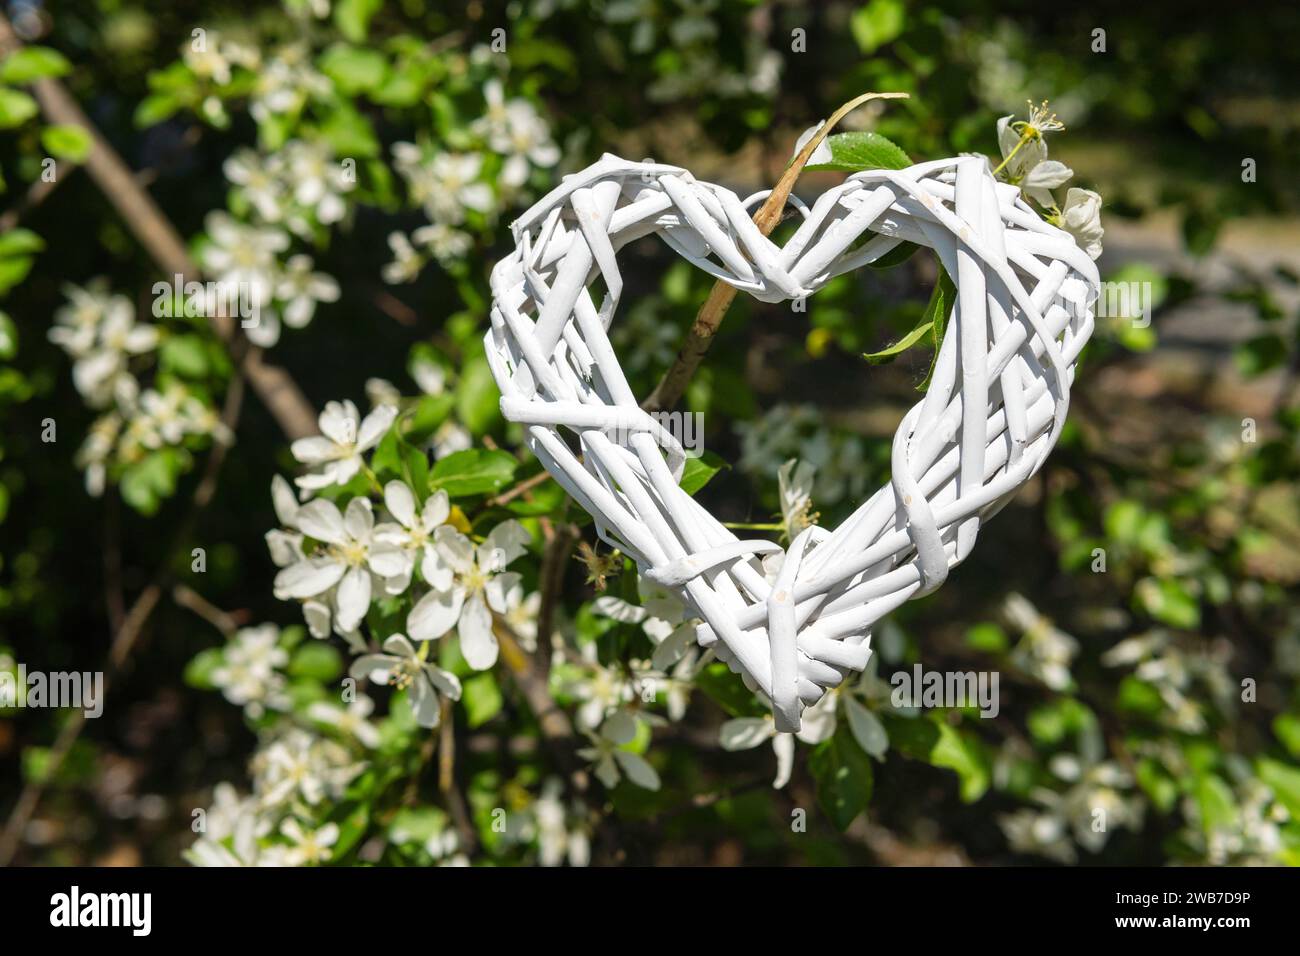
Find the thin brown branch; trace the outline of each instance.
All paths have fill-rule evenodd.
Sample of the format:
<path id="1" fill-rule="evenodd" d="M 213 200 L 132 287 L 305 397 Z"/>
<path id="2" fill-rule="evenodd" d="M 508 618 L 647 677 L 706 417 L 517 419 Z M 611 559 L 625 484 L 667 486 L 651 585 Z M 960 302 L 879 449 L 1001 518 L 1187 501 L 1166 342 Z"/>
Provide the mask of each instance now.
<path id="1" fill-rule="evenodd" d="M 175 603 L 202 618 L 228 638 L 237 630 L 239 622 L 235 617 L 212 604 L 192 589 L 179 583 L 172 590 L 172 596 Z"/>
<path id="2" fill-rule="evenodd" d="M 555 612 L 560 598 L 571 553 L 581 536 L 578 528 L 570 523 L 556 527 L 544 550 L 539 573 L 539 587 L 541 598 L 538 614 L 537 637 L 537 662 L 539 673 L 548 675 L 548 658 L 554 626 Z"/>
<path id="3" fill-rule="evenodd" d="M 647 412 L 671 409 L 678 402 L 708 351 L 725 315 L 737 293 L 736 288 L 718 279 L 699 311 L 683 345 L 676 358 L 652 393 L 641 405 Z M 907 98 L 907 93 L 865 93 L 841 106 L 810 139 L 792 162 L 753 218 L 763 236 L 768 236 L 780 221 L 790 193 L 812 154 L 839 121 L 856 107 L 870 100 Z"/>
<path id="4" fill-rule="evenodd" d="M 548 471 L 544 470 L 526 479 L 521 481 L 492 498 L 485 500 L 485 507 L 501 506 L 533 490 L 552 478 Z"/>
<path id="5" fill-rule="evenodd" d="M 76 126 L 86 131 L 93 143 L 84 164 L 86 170 L 164 275 L 193 279 L 202 273 L 190 256 L 178 231 L 64 86 L 56 79 L 48 77 L 35 80 L 30 87 L 46 120 L 52 124 Z M 238 367 L 290 440 L 317 433 L 315 412 L 301 390 L 283 369 L 263 363 L 260 349 L 250 347 L 232 316 L 220 315 L 212 318 L 213 327 L 236 361 Z M 6 16 L 0 13 L 0 54 L 6 55 L 23 47 Z"/>
<path id="6" fill-rule="evenodd" d="M 469 856 L 477 849 L 477 835 L 463 795 L 457 786 L 455 776 L 455 756 L 454 709 L 451 701 L 445 698 L 441 702 L 441 712 L 438 751 L 438 786 L 459 835 L 460 849 Z"/>

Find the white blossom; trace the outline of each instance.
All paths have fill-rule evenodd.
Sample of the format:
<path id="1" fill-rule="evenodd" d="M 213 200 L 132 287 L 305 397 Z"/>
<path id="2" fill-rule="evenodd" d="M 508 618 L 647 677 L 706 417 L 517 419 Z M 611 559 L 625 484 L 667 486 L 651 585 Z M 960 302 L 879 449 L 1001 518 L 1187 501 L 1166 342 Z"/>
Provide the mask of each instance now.
<path id="1" fill-rule="evenodd" d="M 407 629 L 418 640 L 436 639 L 457 626 L 463 656 L 473 669 L 484 670 L 495 664 L 499 644 L 492 628 L 492 612 L 503 613 L 507 610 L 506 593 L 516 583 L 518 576 L 503 569 L 523 552 L 530 536 L 517 521 L 510 520 L 497 525 L 477 548 L 465 535 L 448 525 L 440 526 L 435 533 L 436 552 L 453 575 L 444 588 L 437 585 L 446 581 L 446 575 L 441 575 L 436 583 L 431 581 L 432 590 L 415 605 L 407 619 Z"/>
<path id="2" fill-rule="evenodd" d="M 296 479 L 297 486 L 312 491 L 347 483 L 362 467 L 364 453 L 377 445 L 397 417 L 397 409 L 390 405 L 382 405 L 375 408 L 362 420 L 356 406 L 349 400 L 328 402 L 318 420 L 322 435 L 299 439 L 292 444 L 291 452 L 297 461 L 310 466 L 319 466 L 319 470 Z"/>
<path id="3" fill-rule="evenodd" d="M 456 676 L 428 661 L 430 643 L 422 642 L 418 651 L 403 634 L 393 634 L 384 641 L 382 653 L 363 655 L 353 662 L 350 673 L 355 678 L 367 677 L 378 683 L 389 683 L 408 692 L 417 723 L 426 728 L 437 727 L 440 717 L 440 694 L 452 700 L 460 700 L 461 686 Z"/>

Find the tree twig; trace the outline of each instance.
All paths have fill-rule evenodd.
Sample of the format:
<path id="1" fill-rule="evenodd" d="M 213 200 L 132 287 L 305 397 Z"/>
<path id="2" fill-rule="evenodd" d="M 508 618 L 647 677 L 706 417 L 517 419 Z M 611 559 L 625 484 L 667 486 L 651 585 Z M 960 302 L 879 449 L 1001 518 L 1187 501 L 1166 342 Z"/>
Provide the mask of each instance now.
<path id="1" fill-rule="evenodd" d="M 477 849 L 477 835 L 463 795 L 455 783 L 455 754 L 454 711 L 453 702 L 443 697 L 441 704 L 441 713 L 438 750 L 438 786 L 459 835 L 460 849 L 469 856 Z"/>
<path id="2" fill-rule="evenodd" d="M 172 588 L 172 596 L 175 603 L 202 618 L 228 638 L 236 632 L 239 623 L 235 616 L 215 606 L 192 589 L 182 584 L 178 584 Z"/>
<path id="3" fill-rule="evenodd" d="M 671 409 L 678 402 L 708 350 L 729 307 L 737 293 L 736 288 L 718 279 L 700 309 L 679 353 L 652 393 L 641 405 L 647 412 Z M 779 222 L 790 193 L 812 154 L 839 121 L 852 110 L 869 100 L 907 98 L 908 94 L 899 92 L 862 94 L 839 108 L 809 140 L 792 162 L 753 218 L 763 236 L 769 235 Z"/>

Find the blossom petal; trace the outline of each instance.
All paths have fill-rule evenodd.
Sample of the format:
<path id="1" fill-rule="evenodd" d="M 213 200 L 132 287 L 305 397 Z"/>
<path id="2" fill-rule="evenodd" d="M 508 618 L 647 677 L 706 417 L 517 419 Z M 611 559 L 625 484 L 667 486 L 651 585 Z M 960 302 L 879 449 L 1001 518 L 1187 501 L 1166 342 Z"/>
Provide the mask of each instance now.
<path id="1" fill-rule="evenodd" d="M 501 523 L 494 527 L 478 550 L 478 562 L 480 567 L 498 570 L 503 568 L 525 553 L 525 547 L 531 540 L 531 536 L 518 521 L 512 519 Z"/>
<path id="2" fill-rule="evenodd" d="M 440 715 L 440 700 L 432 685 L 426 681 L 417 681 L 411 686 L 410 693 L 411 704 L 418 725 L 427 728 L 433 728 L 438 726 Z"/>
<path id="3" fill-rule="evenodd" d="M 277 518 L 282 525 L 289 528 L 293 528 L 299 506 L 297 498 L 290 485 L 283 476 L 277 475 L 272 478 L 271 487 L 273 505 Z"/>
<path id="4" fill-rule="evenodd" d="M 348 504 L 343 517 L 344 528 L 351 539 L 358 542 L 368 542 L 374 525 L 374 519 L 372 505 L 368 497 L 358 497 L 352 499 Z"/>
<path id="5" fill-rule="evenodd" d="M 727 720 L 720 729 L 720 743 L 724 750 L 731 751 L 747 750 L 756 747 L 774 735 L 775 729 L 773 722 L 767 718 L 748 717 Z"/>
<path id="6" fill-rule="evenodd" d="M 509 608 L 508 595 L 511 590 L 520 584 L 522 579 L 520 575 L 514 572 L 505 572 L 491 577 L 485 584 L 484 591 L 489 609 L 503 615 Z"/>
<path id="7" fill-rule="evenodd" d="M 327 403 L 319 418 L 319 426 L 324 435 L 338 445 L 351 446 L 357 442 L 359 417 L 355 405 L 349 401 L 345 403 L 332 401 Z"/>
<path id="8" fill-rule="evenodd" d="M 495 664 L 498 654 L 498 642 L 492 630 L 492 617 L 481 593 L 475 593 L 465 604 L 460 615 L 458 629 L 461 651 L 467 662 L 474 670 L 486 670 Z"/>
<path id="9" fill-rule="evenodd" d="M 275 576 L 274 587 L 277 593 L 282 593 L 289 598 L 301 599 L 315 596 L 335 585 L 343 575 L 344 565 L 329 559 L 319 558 L 296 563 L 282 570 Z"/>
<path id="10" fill-rule="evenodd" d="M 1074 171 L 1061 162 L 1053 160 L 1045 160 L 1034 166 L 1026 175 L 1021 184 L 1022 188 L 1041 188 L 1052 189 L 1063 185 L 1073 177 Z"/>
<path id="11" fill-rule="evenodd" d="M 368 414 L 361 424 L 356 443 L 358 451 L 364 451 L 376 445 L 391 426 L 397 415 L 398 411 L 394 405 L 383 404 L 378 406 Z"/>
<path id="12" fill-rule="evenodd" d="M 659 776 L 652 766 L 640 755 L 629 751 L 617 750 L 612 754 L 623 772 L 631 782 L 638 786 L 651 791 L 656 791 L 660 789 L 661 784 Z"/>
<path id="13" fill-rule="evenodd" d="M 425 595 L 413 608 L 407 618 L 407 629 L 411 636 L 418 640 L 429 640 L 443 636 L 455 626 L 460 616 L 465 596 L 463 589 L 455 588 L 449 591 L 432 591 Z"/>
<path id="14" fill-rule="evenodd" d="M 423 527 L 427 530 L 431 530 L 446 522 L 450 514 L 449 498 L 445 490 L 439 490 L 428 498 L 424 505 L 421 516 Z"/>
<path id="15" fill-rule="evenodd" d="M 346 537 L 343 517 L 334 503 L 324 499 L 315 499 L 299 509 L 296 517 L 298 528 L 311 538 L 330 544 L 344 544 Z"/>
<path id="16" fill-rule="evenodd" d="M 311 465 L 320 464 L 339 457 L 339 446 L 330 439 L 322 436 L 313 436 L 293 441 L 290 450 L 294 458 L 301 463 Z"/>
<path id="17" fill-rule="evenodd" d="M 347 572 L 340 582 L 336 598 L 337 604 L 337 624 L 345 631 L 354 630 L 364 618 L 370 607 L 371 595 L 371 581 L 369 573 L 363 568 L 354 567 Z"/>
<path id="18" fill-rule="evenodd" d="M 394 633 L 385 640 L 382 646 L 386 653 L 400 657 L 416 657 L 416 652 L 414 646 L 406 636 L 400 633 Z"/>
<path id="19" fill-rule="evenodd" d="M 441 558 L 455 571 L 462 574 L 474 569 L 474 544 L 463 534 L 449 525 L 443 525 L 437 528 L 434 538 L 437 550 Z"/>
<path id="20" fill-rule="evenodd" d="M 380 545 L 371 549 L 369 556 L 369 566 L 377 574 L 385 578 L 400 578 L 405 576 L 408 583 L 413 560 L 409 553 L 400 548 L 389 545 Z"/>
<path id="21" fill-rule="evenodd" d="M 331 613 L 327 605 L 319 601 L 308 601 L 303 604 L 303 615 L 309 631 L 313 637 L 320 639 L 327 638 L 331 630 Z"/>
<path id="22" fill-rule="evenodd" d="M 403 481 L 393 480 L 385 484 L 384 493 L 385 506 L 395 519 L 405 528 L 413 528 L 415 521 L 415 500 L 411 489 Z"/>

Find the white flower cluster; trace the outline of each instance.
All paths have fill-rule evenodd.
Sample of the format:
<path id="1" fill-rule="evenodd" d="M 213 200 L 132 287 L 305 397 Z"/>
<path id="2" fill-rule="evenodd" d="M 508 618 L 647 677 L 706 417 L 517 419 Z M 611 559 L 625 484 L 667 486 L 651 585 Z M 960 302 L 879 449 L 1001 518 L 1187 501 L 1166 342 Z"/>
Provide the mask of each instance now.
<path id="1" fill-rule="evenodd" d="M 1058 161 L 1049 159 L 1045 134 L 1064 129 L 1054 113 L 1048 111 L 1046 102 L 1037 107 L 1030 102 L 1028 121 L 1015 121 L 1012 115 L 1002 117 L 997 123 L 998 141 L 1003 160 L 997 171 L 1006 181 L 1018 185 L 1024 194 L 1049 213 L 1049 219 L 1071 234 L 1090 257 L 1096 259 L 1101 255 L 1104 230 L 1100 222 L 1101 196 L 1094 191 L 1072 187 L 1067 192 L 1064 206 L 1058 207 L 1052 191 L 1066 184 L 1074 175 L 1073 170 Z"/>
<path id="2" fill-rule="evenodd" d="M 173 376 L 156 387 L 143 387 L 137 375 L 153 364 L 163 335 L 157 326 L 136 321 L 134 307 L 124 295 L 112 293 L 102 279 L 83 287 L 67 284 L 63 290 L 69 302 L 57 310 L 48 337 L 73 359 L 73 383 L 90 408 L 105 411 L 92 426 L 77 455 L 77 465 L 85 471 L 86 488 L 91 495 L 102 495 L 109 466 L 115 462 L 129 465 L 166 446 L 179 446 L 187 436 L 204 436 L 227 442 L 233 439 L 215 411 L 205 400 Z"/>
<path id="3" fill-rule="evenodd" d="M 467 218 L 472 212 L 490 221 L 504 204 L 513 200 L 525 184 L 532 168 L 550 168 L 560 160 L 560 151 L 551 138 L 549 126 L 530 102 L 520 97 L 507 100 L 501 80 L 493 77 L 483 85 L 486 113 L 469 125 L 468 132 L 481 143 L 484 150 L 497 154 L 505 160 L 499 173 L 489 181 L 484 175 L 484 153 L 471 151 L 447 152 L 428 144 L 397 142 L 392 147 L 393 164 L 405 182 L 409 202 L 422 208 L 430 223 L 414 230 L 408 238 L 402 231 L 389 234 L 388 242 L 395 258 L 381 270 L 384 280 L 393 284 L 414 281 L 429 257 L 444 264 L 463 258 L 473 246 L 473 236 L 467 229 Z"/>
<path id="4" fill-rule="evenodd" d="M 297 441 L 291 448 L 298 461 L 315 469 L 296 479 L 302 496 L 341 489 L 361 473 L 370 480 L 372 488 L 345 501 L 318 497 L 302 503 L 283 477 L 272 479 L 272 497 L 281 527 L 267 533 L 268 549 L 279 570 L 274 585 L 276 597 L 301 601 L 310 634 L 322 639 L 334 631 L 362 656 L 354 663 L 353 674 L 406 688 L 420 725 L 437 726 L 441 696 L 458 700 L 461 689 L 456 677 L 429 660 L 430 642 L 456 630 L 462 656 L 473 670 L 485 670 L 495 665 L 498 651 L 493 615 L 524 625 L 540 598 L 525 596 L 519 575 L 505 568 L 524 553 L 530 535 L 512 519 L 496 525 L 476 544 L 462 518 L 455 518 L 445 490 L 427 494 L 398 479 L 380 486 L 365 459 L 396 421 L 397 408 L 381 404 L 362 419 L 353 403 L 329 402 L 319 420 L 322 435 Z M 404 634 L 388 634 L 381 653 L 370 653 L 361 627 L 374 602 L 405 596 L 415 588 Z M 380 497 L 383 510 L 377 523 L 373 493 Z"/>
<path id="5" fill-rule="evenodd" d="M 184 854 L 193 865 L 225 867 L 248 866 L 305 866 L 328 862 L 341 833 L 338 824 L 330 822 L 315 827 L 312 822 L 319 810 L 342 797 L 349 783 L 366 768 L 355 742 L 342 742 L 293 724 L 283 724 L 264 735 L 250 764 L 253 780 L 252 794 L 241 797 L 229 782 L 215 786 L 212 806 L 203 812 L 201 836 Z M 344 716 L 333 722 L 336 730 L 351 730 L 356 740 L 373 739 L 378 731 L 363 718 L 374 704 L 362 696 L 347 710 L 322 704 L 313 705 Z"/>
<path id="6" fill-rule="evenodd" d="M 355 187 L 355 170 L 334 159 L 325 145 L 292 139 L 281 149 L 265 156 L 246 148 L 228 158 L 223 170 L 234 188 L 232 204 L 247 211 L 253 222 L 243 222 L 226 212 L 213 210 L 205 220 L 206 243 L 202 249 L 202 263 L 218 287 L 213 292 L 224 301 L 248 303 L 253 320 L 242 322 L 251 341 L 268 348 L 278 342 L 282 324 L 296 330 L 305 327 L 313 319 L 318 304 L 338 301 L 340 290 L 335 278 L 314 270 L 314 260 L 305 253 L 290 254 L 291 235 L 306 239 L 343 220 L 348 210 L 346 197 Z"/>

